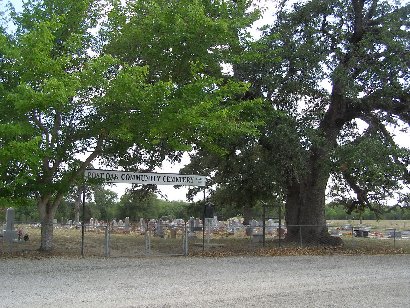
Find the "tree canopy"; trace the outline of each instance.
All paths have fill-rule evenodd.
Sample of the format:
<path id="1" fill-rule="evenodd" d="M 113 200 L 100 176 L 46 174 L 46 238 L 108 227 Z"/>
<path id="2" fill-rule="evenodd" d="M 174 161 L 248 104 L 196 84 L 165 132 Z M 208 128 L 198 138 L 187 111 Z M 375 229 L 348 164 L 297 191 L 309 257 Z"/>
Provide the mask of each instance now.
<path id="1" fill-rule="evenodd" d="M 261 126 L 259 137 L 244 144 L 240 139 L 231 139 L 230 159 L 228 154 L 224 163 L 234 170 L 236 163 L 244 153 L 252 151 L 253 157 L 246 165 L 276 163 L 271 181 L 286 203 L 286 220 L 289 226 L 302 224 L 316 227 L 305 229 L 314 241 L 327 241 L 328 234 L 325 225 L 324 208 L 326 192 L 330 178 L 332 185 L 331 196 L 346 205 L 348 210 L 360 210 L 367 207 L 377 211 L 379 205 L 386 204 L 388 199 L 395 198 L 398 204 L 408 205 L 409 171 L 409 149 L 396 144 L 393 132 L 396 127 L 408 133 L 409 121 L 409 5 L 391 1 L 361 0 L 340 0 L 322 1 L 312 0 L 289 3 L 284 1 L 279 4 L 271 25 L 266 26 L 260 39 L 247 44 L 247 56 L 240 59 L 234 64 L 234 77 L 252 84 L 246 96 L 264 98 L 267 106 L 262 115 L 265 125 Z M 214 175 L 225 169 L 219 161 L 205 160 Z M 251 168 L 245 174 L 237 173 L 244 183 L 256 169 Z M 298 229 L 289 228 L 288 237 L 296 236 Z M 200 153 L 194 162 L 210 155 Z M 269 153 L 260 156 L 260 147 Z M 246 186 L 251 189 L 255 184 L 255 180 Z M 222 188 L 225 184 L 223 179 L 218 181 Z"/>
<path id="2" fill-rule="evenodd" d="M 269 74 L 263 74 L 258 83 L 265 86 L 258 91 L 263 91 L 278 109 L 284 109 L 295 119 L 300 140 L 299 152 L 309 178 L 315 173 L 312 167 L 320 171 L 317 175 L 327 179 L 330 173 L 338 183 L 342 182 L 348 185 L 351 193 L 345 201 L 370 207 L 374 202 L 381 202 L 394 195 L 391 193 L 409 186 L 408 159 L 410 150 L 397 145 L 391 132 L 393 127 L 400 127 L 406 132 L 409 125 L 409 43 L 409 5 L 388 1 L 373 1 L 351 0 L 346 1 L 312 1 L 283 8 L 278 12 L 275 24 L 266 31 L 262 40 L 267 48 L 277 51 L 282 60 L 271 64 Z"/>
<path id="3" fill-rule="evenodd" d="M 61 201 L 73 185 L 80 185 L 84 170 L 95 160 L 109 167 L 135 171 L 153 170 L 167 156 L 177 160 L 183 151 L 193 150 L 193 163 L 184 170 L 206 170 L 220 190 L 217 194 L 226 200 L 251 205 L 274 198 L 285 201 L 289 240 L 297 238 L 298 229 L 291 226 L 302 224 L 312 226 L 304 229 L 315 242 L 326 242 L 328 235 L 324 212 L 326 191 L 330 178 L 333 185 L 332 196 L 352 210 L 362 211 L 366 207 L 375 210 L 389 198 L 395 197 L 400 205 L 408 205 L 409 169 L 409 150 L 396 144 L 392 128 L 407 130 L 409 125 L 409 4 L 386 0 L 346 0 L 279 2 L 271 25 L 266 26 L 261 37 L 254 41 L 246 30 L 260 15 L 249 0 L 176 0 L 124 1 L 80 0 L 27 0 L 18 13 L 11 8 L 6 13 L 15 27 L 10 31 L 4 17 L 0 26 L 0 160 L 0 189 L 3 200 L 12 200 L 29 195 L 36 198 L 42 223 L 42 250 L 52 250 L 52 219 Z"/>
<path id="4" fill-rule="evenodd" d="M 41 250 L 52 250 L 52 219 L 62 199 L 83 176 L 84 170 L 96 159 L 110 167 L 121 167 L 127 170 L 149 170 L 159 165 L 166 156 L 190 149 L 195 143 L 212 148 L 212 140 L 216 135 L 249 133 L 253 131 L 253 123 L 239 122 L 241 110 L 252 107 L 250 102 L 237 103 L 235 99 L 249 88 L 246 83 L 226 80 L 221 73 L 221 56 L 240 42 L 240 31 L 252 20 L 245 11 L 250 3 L 246 1 L 196 1 L 183 3 L 178 1 L 133 1 L 128 2 L 112 1 L 107 8 L 105 1 L 93 0 L 30 0 L 25 2 L 21 11 L 8 10 L 15 27 L 12 33 L 2 32 L 0 38 L 0 49 L 2 72 L 0 129 L 2 197 L 15 198 L 19 193 L 37 198 L 42 226 Z M 202 39 L 203 21 L 213 30 L 208 39 Z M 179 59 L 182 49 L 186 55 L 175 65 L 167 64 L 172 58 Z M 214 17 L 220 9 L 221 18 Z M 189 40 L 182 39 L 185 32 Z M 164 35 L 174 33 L 171 38 Z"/>

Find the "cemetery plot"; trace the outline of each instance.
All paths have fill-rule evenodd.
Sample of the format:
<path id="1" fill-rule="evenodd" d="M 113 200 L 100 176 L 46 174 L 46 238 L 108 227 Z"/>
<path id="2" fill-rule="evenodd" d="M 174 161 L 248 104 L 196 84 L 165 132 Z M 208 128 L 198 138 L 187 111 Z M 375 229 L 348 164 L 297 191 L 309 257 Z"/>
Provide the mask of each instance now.
<path id="1" fill-rule="evenodd" d="M 86 224 L 86 232 L 84 250 L 85 255 L 90 254 L 91 250 L 107 257 L 157 256 L 162 255 L 184 255 L 184 245 L 185 223 L 181 220 L 177 223 L 160 220 L 153 220 L 146 221 L 142 218 L 139 223 L 130 223 L 127 217 L 124 221 L 120 220 L 119 221 L 113 220 L 109 224 L 91 219 L 90 224 Z"/>
<path id="2" fill-rule="evenodd" d="M 265 222 L 265 233 L 260 221 L 254 220 L 245 226 L 240 218 L 232 218 L 226 221 L 219 221 L 217 217 L 206 219 L 204 231 L 201 219 L 192 217 L 187 222 L 181 219 L 169 220 L 165 219 L 149 220 L 142 219 L 138 222 L 131 222 L 126 218 L 122 220 L 114 220 L 108 223 L 92 219 L 85 224 L 84 257 L 96 256 L 101 257 L 138 257 L 203 254 L 203 252 L 220 255 L 234 255 L 251 253 L 272 249 L 276 250 L 301 247 L 310 247 L 302 237 L 300 243 L 286 243 L 286 227 L 279 228 L 278 222 L 270 219 Z M 410 221 L 373 222 L 353 223 L 338 221 L 329 222 L 329 232 L 334 236 L 341 236 L 345 245 L 342 249 L 377 252 L 400 251 L 410 254 Z M 35 255 L 40 245 L 40 224 L 22 224 L 9 222 L 13 214 L 10 214 L 8 222 L 3 225 L 0 241 L 0 255 Z M 68 221 L 65 225 L 55 222 L 54 235 L 55 250 L 52 255 L 79 256 L 81 245 L 81 224 Z M 13 231 L 12 239 L 4 235 L 4 230 Z M 27 234 L 27 241 L 23 239 Z M 263 233 L 265 237 L 263 242 Z"/>

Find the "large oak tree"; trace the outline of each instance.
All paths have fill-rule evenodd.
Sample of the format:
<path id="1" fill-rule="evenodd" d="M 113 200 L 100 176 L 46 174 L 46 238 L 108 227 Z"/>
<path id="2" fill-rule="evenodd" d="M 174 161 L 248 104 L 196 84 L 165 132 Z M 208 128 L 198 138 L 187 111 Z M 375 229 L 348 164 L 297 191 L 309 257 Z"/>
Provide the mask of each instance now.
<path id="1" fill-rule="evenodd" d="M 330 177 L 334 179 L 338 189 L 332 191 L 350 208 L 370 207 L 377 210 L 375 204 L 381 204 L 393 196 L 394 192 L 409 186 L 408 160 L 409 151 L 397 145 L 389 128 L 397 126 L 407 129 L 410 123 L 409 82 L 409 5 L 401 5 L 392 1 L 362 0 L 313 1 L 281 7 L 276 15 L 275 23 L 267 30 L 260 42 L 266 52 L 274 51 L 281 61 L 265 61 L 259 64 L 260 70 L 254 76 L 256 85 L 260 85 L 255 91 L 263 93 L 275 108 L 286 111 L 294 120 L 294 127 L 288 127 L 301 140 L 294 149 L 292 160 L 298 160 L 297 169 L 287 163 L 283 173 L 286 179 L 284 188 L 286 205 L 286 221 L 289 227 L 289 238 L 296 237 L 301 230 L 290 226 L 295 225 L 313 226 L 303 228 L 304 236 L 314 241 L 325 242 L 329 240 L 324 213 L 326 190 Z M 276 148 L 271 146 L 275 142 L 265 133 L 260 142 L 275 155 Z"/>
<path id="2" fill-rule="evenodd" d="M 368 207 L 376 211 L 390 199 L 394 197 L 398 204 L 408 205 L 408 196 L 404 193 L 409 187 L 409 150 L 396 144 L 392 129 L 403 129 L 406 134 L 410 121 L 409 84 L 409 18 L 410 6 L 393 1 L 363 0 L 334 0 L 324 1 L 313 0 L 296 2 L 281 1 L 273 17 L 273 24 L 266 27 L 260 39 L 248 43 L 247 56 L 233 63 L 233 75 L 240 80 L 245 80 L 253 84 L 247 97 L 264 97 L 270 112 L 265 112 L 265 123 L 255 146 L 255 138 L 244 145 L 240 139 L 225 140 L 225 144 L 231 145 L 224 163 L 234 168 L 241 156 L 253 147 L 254 159 L 253 164 L 275 163 L 274 172 L 264 169 L 272 174 L 272 182 L 280 185 L 278 193 L 283 195 L 286 206 L 286 222 L 288 226 L 288 239 L 298 239 L 302 231 L 305 241 L 329 243 L 338 242 L 329 237 L 324 217 L 326 190 L 333 182 L 332 198 L 337 198 L 346 205 L 348 210 L 359 210 Z M 214 170 L 227 170 L 219 158 L 213 165 Z M 262 158 L 260 146 L 269 152 L 269 161 Z M 261 188 L 248 190 L 257 198 Z M 243 168 L 248 173 L 239 175 L 244 180 L 252 176 Z M 255 188 L 255 181 L 251 181 L 249 188 Z M 229 162 L 229 155 L 236 157 Z M 286 116 L 278 116 L 282 111 Z M 223 186 L 224 180 L 218 182 Z"/>

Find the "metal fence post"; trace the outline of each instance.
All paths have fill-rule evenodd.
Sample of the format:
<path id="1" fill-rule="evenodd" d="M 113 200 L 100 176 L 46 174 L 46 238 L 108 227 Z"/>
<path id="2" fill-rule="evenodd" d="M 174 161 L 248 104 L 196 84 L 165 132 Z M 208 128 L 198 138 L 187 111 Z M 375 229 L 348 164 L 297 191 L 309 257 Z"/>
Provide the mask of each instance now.
<path id="1" fill-rule="evenodd" d="M 266 229 L 266 221 L 265 223 L 266 217 L 266 205 L 267 204 L 263 203 L 263 224 L 262 222 L 263 228 L 262 232 L 263 234 L 263 247 L 265 247 L 265 242 L 266 232 L 265 227 Z"/>
<path id="2" fill-rule="evenodd" d="M 149 225 L 147 221 L 147 226 L 145 234 L 145 250 L 146 254 L 150 254 L 151 253 L 151 249 L 150 234 Z"/>
<path id="3" fill-rule="evenodd" d="M 396 229 L 393 229 L 393 247 L 395 250 L 396 246 Z"/>
<path id="4" fill-rule="evenodd" d="M 184 235 L 183 242 L 183 246 L 184 256 L 187 256 L 188 254 L 188 235 L 187 222 L 185 222 Z"/>
<path id="5" fill-rule="evenodd" d="M 281 247 L 281 222 L 279 222 L 278 234 L 279 238 L 278 242 L 279 246 L 280 249 Z"/>
<path id="6" fill-rule="evenodd" d="M 352 225 L 351 229 L 352 243 L 352 248 L 354 245 L 354 228 Z"/>
<path id="7" fill-rule="evenodd" d="M 110 236 L 108 222 L 105 228 L 105 232 L 104 253 L 105 257 L 109 257 L 110 255 L 110 248 L 109 250 L 110 242 Z"/>
<path id="8" fill-rule="evenodd" d="M 300 224 L 299 228 L 300 242 L 300 247 L 303 248 L 302 233 L 302 227 Z"/>
<path id="9" fill-rule="evenodd" d="M 85 208 L 86 192 L 85 183 L 83 187 L 82 204 L 82 214 L 81 233 L 81 256 L 84 257 L 84 245 L 85 239 L 84 241 L 85 233 Z"/>

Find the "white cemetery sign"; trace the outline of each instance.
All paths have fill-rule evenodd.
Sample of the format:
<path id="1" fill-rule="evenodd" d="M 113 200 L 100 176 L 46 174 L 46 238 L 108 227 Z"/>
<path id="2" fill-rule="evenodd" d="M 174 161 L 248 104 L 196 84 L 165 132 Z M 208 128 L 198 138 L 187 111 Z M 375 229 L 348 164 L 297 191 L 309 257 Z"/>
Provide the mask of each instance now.
<path id="1" fill-rule="evenodd" d="M 186 186 L 191 186 L 206 187 L 206 176 L 194 175 L 185 175 L 169 173 L 141 173 L 111 170 L 91 169 L 86 169 L 84 175 L 85 180 L 96 180 L 108 183 L 118 183 L 141 184 L 146 185 L 150 184 L 161 185 Z M 85 231 L 84 218 L 82 223 L 82 234 L 81 255 L 84 256 L 84 233 Z M 83 194 L 83 217 L 84 217 L 85 201 L 85 188 Z"/>
<path id="2" fill-rule="evenodd" d="M 167 173 L 140 173 L 121 171 L 108 170 L 90 169 L 85 170 L 85 179 L 93 179 L 100 180 L 107 183 L 118 183 L 141 184 L 169 185 L 180 186 L 193 186 L 206 187 L 206 176 L 194 175 L 186 175 Z"/>

